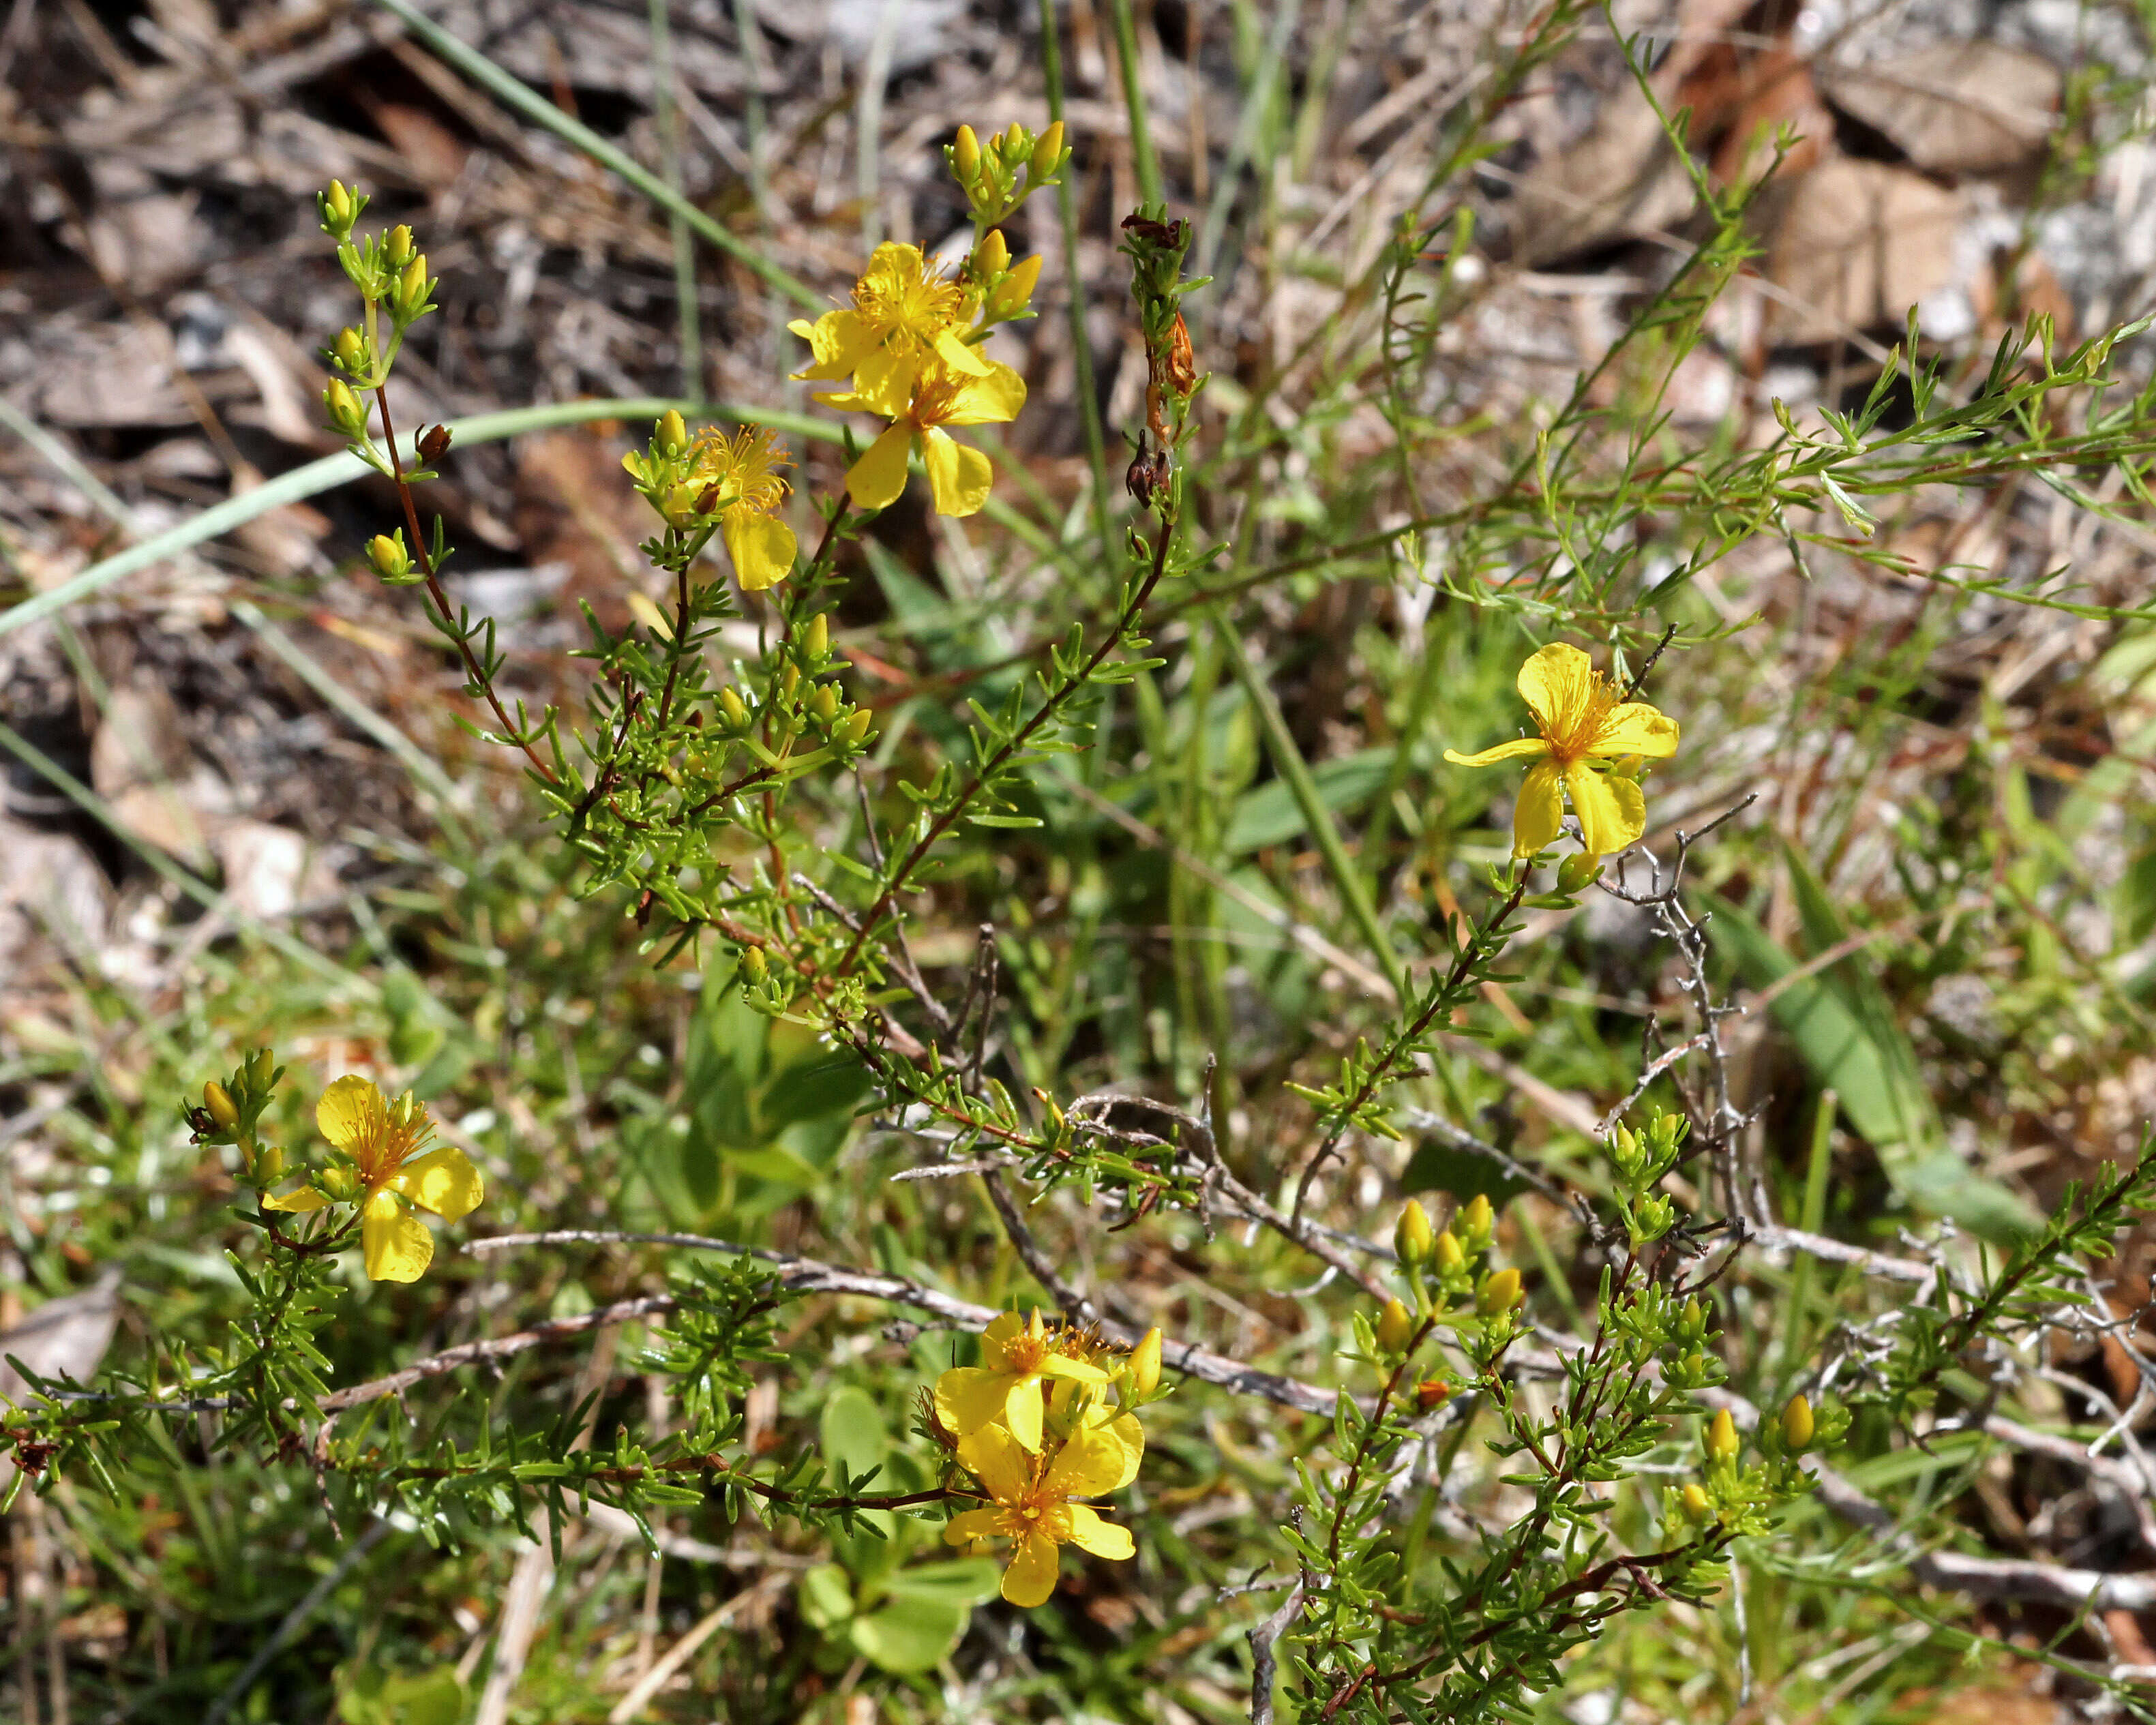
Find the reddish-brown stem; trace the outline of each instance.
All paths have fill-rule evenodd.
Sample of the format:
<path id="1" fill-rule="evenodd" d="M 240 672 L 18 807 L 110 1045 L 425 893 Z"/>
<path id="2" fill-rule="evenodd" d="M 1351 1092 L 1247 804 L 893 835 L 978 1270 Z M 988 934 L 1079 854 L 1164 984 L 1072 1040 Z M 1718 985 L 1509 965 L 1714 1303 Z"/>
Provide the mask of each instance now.
<path id="1" fill-rule="evenodd" d="M 393 475 L 411 537 L 413 554 L 422 572 L 431 598 L 444 625 L 453 626 L 449 599 L 439 579 L 421 530 L 414 497 L 399 458 L 389 410 L 385 379 L 375 390 Z M 454 638 L 471 686 L 479 691 L 495 717 L 502 737 L 521 750 L 535 770 L 547 784 L 557 783 L 557 774 L 521 733 L 521 727 L 511 721 L 492 684 L 460 631 Z"/>

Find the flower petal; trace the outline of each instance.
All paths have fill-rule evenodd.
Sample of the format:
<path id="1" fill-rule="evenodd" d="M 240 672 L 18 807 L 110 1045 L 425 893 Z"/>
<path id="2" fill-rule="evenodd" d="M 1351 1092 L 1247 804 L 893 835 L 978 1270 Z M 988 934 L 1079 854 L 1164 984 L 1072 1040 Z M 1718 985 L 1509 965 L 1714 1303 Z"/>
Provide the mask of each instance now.
<path id="1" fill-rule="evenodd" d="M 983 1365 L 995 1372 L 1004 1373 L 1009 1370 L 1007 1355 L 1009 1344 L 1025 1329 L 1024 1321 L 1015 1311 L 1003 1312 L 987 1325 L 981 1337 L 981 1354 Z"/>
<path id="2" fill-rule="evenodd" d="M 999 1502 L 1015 1502 L 1024 1490 L 1030 1469 L 1030 1459 L 1006 1429 L 988 1424 L 960 1442 L 957 1452 L 959 1461 L 980 1481 L 988 1495 Z"/>
<path id="3" fill-rule="evenodd" d="M 1548 754 L 1550 747 L 1545 739 L 1537 737 L 1516 740 L 1472 755 L 1465 755 L 1450 749 L 1445 750 L 1444 758 L 1450 764 L 1470 767 L 1485 767 L 1511 759 Z"/>
<path id="4" fill-rule="evenodd" d="M 1121 1471 L 1112 1482 L 1096 1488 L 1101 1491 L 1117 1491 L 1135 1480 L 1142 1463 L 1146 1443 L 1142 1425 L 1134 1415 L 1126 1414 L 1097 1429 L 1102 1435 L 1120 1445 L 1125 1455 Z"/>
<path id="5" fill-rule="evenodd" d="M 797 319 L 788 327 L 810 342 L 813 357 L 811 366 L 793 376 L 798 379 L 828 379 L 849 376 L 875 344 L 875 333 L 866 328 L 858 314 L 850 311 L 835 311 L 824 315 L 811 326 Z"/>
<path id="6" fill-rule="evenodd" d="M 365 1205 L 362 1231 L 364 1264 L 369 1278 L 377 1281 L 413 1282 L 424 1273 L 434 1254 L 434 1238 L 426 1226 L 404 1210 L 394 1195 L 384 1191 L 371 1196 Z"/>
<path id="7" fill-rule="evenodd" d="M 309 1212 L 325 1207 L 332 1201 L 324 1194 L 312 1186 L 304 1186 L 280 1197 L 265 1197 L 260 1201 L 264 1209 L 290 1213 Z"/>
<path id="8" fill-rule="evenodd" d="M 1000 1419 L 1011 1380 L 1008 1375 L 981 1368 L 955 1368 L 944 1373 L 935 1385 L 934 1398 L 937 1416 L 946 1429 L 960 1438 L 967 1437 Z"/>
<path id="9" fill-rule="evenodd" d="M 1566 771 L 1565 783 L 1580 825 L 1583 847 L 1591 856 L 1607 856 L 1622 850 L 1641 837 L 1645 823 L 1644 795 L 1636 780 L 1598 772 L 1582 762 Z"/>
<path id="10" fill-rule="evenodd" d="M 933 344 L 935 352 L 946 365 L 961 374 L 971 377 L 984 377 L 990 373 L 992 363 L 983 359 L 975 349 L 959 338 L 954 331 L 947 329 L 937 334 Z"/>
<path id="11" fill-rule="evenodd" d="M 747 591 L 762 591 L 773 586 L 791 574 L 798 547 L 795 533 L 786 522 L 752 508 L 738 507 L 726 511 L 721 530 L 742 588 Z"/>
<path id="12" fill-rule="evenodd" d="M 959 1512 L 946 1526 L 943 1536 L 947 1543 L 967 1544 L 995 1537 L 999 1532 L 1001 1519 L 998 1511 L 987 1506 Z"/>
<path id="13" fill-rule="evenodd" d="M 370 1080 L 357 1075 L 347 1075 L 330 1084 L 317 1104 L 317 1127 L 331 1145 L 349 1154 L 362 1142 L 386 1124 L 388 1105 L 381 1089 Z"/>
<path id="14" fill-rule="evenodd" d="M 483 1202 L 485 1192 L 482 1177 L 463 1150 L 444 1145 L 408 1163 L 385 1185 L 408 1197 L 413 1203 L 452 1223 L 460 1219 Z"/>
<path id="15" fill-rule="evenodd" d="M 905 489 L 907 457 L 911 433 L 910 426 L 899 423 L 880 434 L 845 475 L 846 487 L 856 506 L 865 509 L 880 509 L 896 501 Z"/>
<path id="16" fill-rule="evenodd" d="M 921 366 L 918 353 L 906 348 L 887 345 L 872 348 L 862 356 L 855 369 L 855 405 L 891 418 L 905 418 Z"/>
<path id="17" fill-rule="evenodd" d="M 1053 1593 L 1059 1573 L 1058 1548 L 1053 1542 L 1036 1533 L 1019 1541 L 1002 1579 L 1000 1593 L 1005 1600 L 1024 1609 L 1042 1604 Z"/>
<path id="18" fill-rule="evenodd" d="M 942 422 L 960 426 L 1014 420 L 1024 404 L 1028 393 L 1023 378 L 1009 366 L 990 362 L 983 375 L 962 382 L 952 395 L 948 410 L 942 416 Z"/>
<path id="19" fill-rule="evenodd" d="M 958 444 L 938 428 L 928 428 L 923 434 L 923 456 L 931 485 L 933 505 L 937 513 L 954 517 L 970 516 L 981 510 L 993 486 L 993 469 L 988 457 L 973 449 Z"/>
<path id="20" fill-rule="evenodd" d="M 1029 1373 L 1014 1379 L 1008 1393 L 1003 1413 L 1004 1422 L 1012 1437 L 1029 1451 L 1038 1452 L 1041 1447 L 1044 1401 L 1041 1380 L 1038 1374 Z"/>
<path id="21" fill-rule="evenodd" d="M 1594 687 L 1592 660 L 1585 652 L 1568 644 L 1554 643 L 1541 649 L 1524 663 L 1516 680 L 1518 691 L 1534 715 L 1544 736 L 1567 736 L 1577 728 L 1588 709 Z"/>
<path id="22" fill-rule="evenodd" d="M 1110 1374 L 1096 1365 L 1052 1353 L 1044 1357 L 1038 1368 L 1044 1375 L 1063 1378 L 1089 1384 L 1104 1384 L 1110 1381 Z"/>
<path id="23" fill-rule="evenodd" d="M 1563 829 L 1563 806 L 1559 789 L 1559 771 L 1554 760 L 1545 759 L 1529 769 L 1521 787 L 1515 809 L 1515 855 L 1523 857 L 1533 855 L 1553 842 Z"/>
<path id="24" fill-rule="evenodd" d="M 1611 757 L 1633 754 L 1663 759 L 1675 753 L 1679 740 L 1679 726 L 1650 704 L 1630 701 L 1615 707 L 1605 718 L 1589 750 L 1595 757 Z"/>
<path id="25" fill-rule="evenodd" d="M 1044 1492 L 1066 1497 L 1097 1495 L 1115 1490 L 1127 1482 L 1125 1473 L 1130 1456 L 1123 1440 L 1099 1428 L 1086 1428 L 1073 1434 L 1049 1466 L 1041 1485 Z"/>
<path id="26" fill-rule="evenodd" d="M 1101 1518 L 1089 1505 L 1074 1503 L 1068 1506 L 1070 1542 L 1095 1555 L 1119 1561 L 1134 1556 L 1134 1541 L 1129 1529 Z"/>

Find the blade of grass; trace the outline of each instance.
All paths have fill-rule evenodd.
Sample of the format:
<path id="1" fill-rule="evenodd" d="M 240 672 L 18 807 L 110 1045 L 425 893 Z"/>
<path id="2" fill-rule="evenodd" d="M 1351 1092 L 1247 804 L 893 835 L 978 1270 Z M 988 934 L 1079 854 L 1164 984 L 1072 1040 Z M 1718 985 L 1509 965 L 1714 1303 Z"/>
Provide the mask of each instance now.
<path id="1" fill-rule="evenodd" d="M 649 0 L 648 12 L 654 100 L 654 116 L 660 143 L 661 168 L 665 183 L 679 199 L 681 196 L 681 142 L 680 116 L 674 95 L 675 65 L 670 33 L 670 0 Z M 680 370 L 684 393 L 695 395 L 703 389 L 700 319 L 694 250 L 687 223 L 680 208 L 670 208 L 668 214 L 673 244 L 676 287 Z"/>
<path id="2" fill-rule="evenodd" d="M 1111 505 L 1105 434 L 1086 318 L 1086 291 L 1081 265 L 1080 242 L 1073 182 L 1075 177 L 1075 162 L 1060 177 L 1055 192 L 1063 243 L 1075 384 L 1091 474 L 1096 536 L 1102 547 L 1109 546 Z M 1050 122 L 1064 120 L 1065 100 L 1055 0 L 1040 0 L 1043 69 Z"/>
<path id="3" fill-rule="evenodd" d="M 1132 0 L 1110 0 L 1110 14 L 1116 43 L 1134 170 L 1142 202 L 1158 206 L 1165 201 L 1157 153 L 1151 137 L 1147 108 L 1141 86 L 1141 71 Z"/>
<path id="4" fill-rule="evenodd" d="M 1332 814 L 1265 679 L 1250 663 L 1245 643 L 1224 611 L 1214 608 L 1210 619 L 1224 642 L 1227 663 L 1255 711 L 1274 768 L 1288 786 L 1347 910 L 1401 1000 L 1410 998 L 1403 962 L 1385 932 L 1365 880 L 1348 852 Z"/>
<path id="5" fill-rule="evenodd" d="M 1815 1116 L 1800 1209 L 1800 1226 L 1807 1234 L 1818 1235 L 1823 1226 L 1827 1173 L 1830 1168 L 1832 1128 L 1840 1104 L 1836 1092 L 1830 1087 L 1821 1092 Z M 1810 1296 L 1814 1263 L 1809 1253 L 1795 1253 L 1785 1317 L 1782 1369 L 1785 1378 L 1794 1373 L 1804 1349 L 1806 1338 L 1805 1318 Z"/>

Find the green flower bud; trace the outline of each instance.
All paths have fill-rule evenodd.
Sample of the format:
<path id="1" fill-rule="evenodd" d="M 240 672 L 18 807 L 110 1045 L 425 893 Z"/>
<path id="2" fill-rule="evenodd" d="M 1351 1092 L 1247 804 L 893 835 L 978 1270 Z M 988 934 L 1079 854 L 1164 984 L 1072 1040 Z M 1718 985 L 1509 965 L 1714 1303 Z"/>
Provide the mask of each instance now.
<path id="1" fill-rule="evenodd" d="M 1001 230 L 991 230 L 976 250 L 974 261 L 978 275 L 984 280 L 1000 276 L 1010 268 L 1010 255 L 1009 247 Z"/>
<path id="2" fill-rule="evenodd" d="M 1375 1325 L 1375 1339 L 1380 1352 L 1393 1354 L 1404 1353 L 1413 1338 L 1414 1321 L 1405 1304 L 1396 1297 L 1388 1301 Z"/>
<path id="3" fill-rule="evenodd" d="M 1029 155 L 1031 145 L 1028 135 L 1018 121 L 1012 121 L 999 141 L 999 149 L 1006 160 L 1014 164 Z"/>
<path id="4" fill-rule="evenodd" d="M 1602 869 L 1600 858 L 1586 853 L 1577 853 L 1564 857 L 1559 865 L 1557 880 L 1558 891 L 1567 896 L 1575 896 L 1583 891 L 1599 877 Z"/>
<path id="5" fill-rule="evenodd" d="M 838 691 L 826 684 L 819 687 L 809 702 L 810 711 L 816 720 L 823 726 L 829 726 L 837 716 L 839 704 Z"/>
<path id="6" fill-rule="evenodd" d="M 659 420 L 654 429 L 654 441 L 660 453 L 670 458 L 680 456 L 689 447 L 689 434 L 682 415 L 676 410 L 670 408 Z"/>
<path id="7" fill-rule="evenodd" d="M 1692 1520 L 1704 1522 L 1711 1518 L 1713 1513 L 1711 1502 L 1702 1487 L 1696 1482 L 1687 1482 L 1680 1494 L 1683 1508 Z"/>
<path id="8" fill-rule="evenodd" d="M 1435 1261 L 1440 1272 L 1449 1274 L 1464 1270 L 1466 1262 L 1465 1254 L 1456 1236 L 1448 1229 L 1438 1234 L 1435 1243 L 1434 1255 Z"/>
<path id="9" fill-rule="evenodd" d="M 415 318 L 424 305 L 429 287 L 425 255 L 422 254 L 413 258 L 403 269 L 396 287 L 394 297 L 398 315 L 407 321 Z"/>
<path id="10" fill-rule="evenodd" d="M 828 617 L 820 613 L 813 618 L 802 635 L 802 655 L 812 662 L 819 663 L 829 655 Z"/>
<path id="11" fill-rule="evenodd" d="M 1781 1417 L 1781 1431 L 1784 1444 L 1790 1451 L 1801 1454 L 1811 1443 L 1816 1431 L 1815 1417 L 1806 1396 L 1799 1393 L 1787 1404 Z"/>
<path id="12" fill-rule="evenodd" d="M 857 708 L 839 727 L 837 734 L 849 745 L 857 747 L 863 745 L 870 739 L 873 725 L 873 716 L 867 708 Z"/>
<path id="13" fill-rule="evenodd" d="M 285 1170 L 285 1160 L 284 1149 L 275 1144 L 260 1147 L 254 1158 L 252 1171 L 255 1178 L 266 1183 L 280 1178 Z"/>
<path id="14" fill-rule="evenodd" d="M 245 1074 L 249 1085 L 259 1091 L 268 1088 L 275 1070 L 275 1057 L 273 1050 L 263 1047 L 250 1055 L 245 1065 Z"/>
<path id="15" fill-rule="evenodd" d="M 1679 1330 L 1681 1335 L 1692 1339 L 1697 1339 L 1704 1336 L 1706 1323 L 1705 1312 L 1695 1296 L 1687 1299 L 1680 1317 Z"/>
<path id="16" fill-rule="evenodd" d="M 1495 1317 L 1512 1310 L 1522 1298 L 1522 1277 L 1517 1268 L 1509 1267 L 1491 1273 L 1486 1280 L 1477 1299 L 1477 1312 L 1485 1317 Z"/>
<path id="17" fill-rule="evenodd" d="M 721 689 L 717 698 L 722 721 L 728 729 L 736 732 L 746 731 L 750 722 L 750 716 L 747 709 L 735 690 L 730 686 Z"/>
<path id="18" fill-rule="evenodd" d="M 379 577 L 388 583 L 400 582 L 411 572 L 411 559 L 402 542 L 401 533 L 397 536 L 377 535 L 369 542 L 367 548 L 369 561 Z"/>
<path id="19" fill-rule="evenodd" d="M 393 228 L 385 238 L 384 255 L 391 268 L 402 271 L 416 256 L 414 237 L 408 225 L 400 223 Z"/>
<path id="20" fill-rule="evenodd" d="M 740 956 L 740 967 L 743 975 L 751 984 L 762 984 L 767 974 L 767 964 L 761 949 L 753 946 L 743 947 Z"/>
<path id="21" fill-rule="evenodd" d="M 334 1202 L 352 1202 L 358 1197 L 362 1189 L 362 1183 L 357 1170 L 348 1166 L 338 1165 L 326 1168 L 315 1182 L 318 1188 Z"/>
<path id="22" fill-rule="evenodd" d="M 977 136 L 970 125 L 961 124 L 957 130 L 952 149 L 952 162 L 957 177 L 963 186 L 970 186 L 978 176 L 980 164 L 980 148 Z"/>
<path id="23" fill-rule="evenodd" d="M 1410 1199 L 1404 1208 L 1395 1228 L 1394 1247 L 1401 1263 L 1413 1269 L 1428 1261 L 1435 1246 L 1435 1231 L 1426 1212 L 1416 1199 Z"/>
<path id="24" fill-rule="evenodd" d="M 349 373 L 357 375 L 362 369 L 365 351 L 363 338 L 357 329 L 348 326 L 340 332 L 333 345 L 333 352 L 337 363 Z"/>

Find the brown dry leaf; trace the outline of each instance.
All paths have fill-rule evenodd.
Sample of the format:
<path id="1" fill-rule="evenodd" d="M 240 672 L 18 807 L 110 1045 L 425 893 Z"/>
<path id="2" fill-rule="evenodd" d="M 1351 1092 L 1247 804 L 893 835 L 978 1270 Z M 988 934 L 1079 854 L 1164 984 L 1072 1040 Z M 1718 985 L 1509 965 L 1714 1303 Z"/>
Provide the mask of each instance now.
<path id="1" fill-rule="evenodd" d="M 1989 41 L 1940 43 L 1902 56 L 1856 66 L 1818 65 L 1815 75 L 1828 100 L 1887 137 L 1919 167 L 1942 174 L 1999 172 L 2030 163 L 2040 154 L 2056 119 L 2063 81 L 2056 65 L 2039 56 Z"/>
<path id="2" fill-rule="evenodd" d="M 460 177 L 470 152 L 463 141 L 430 112 L 418 105 L 381 101 L 373 106 L 369 116 L 402 157 L 403 164 L 419 183 L 432 188 L 449 187 Z"/>
<path id="3" fill-rule="evenodd" d="M 1771 333 L 1777 342 L 1799 343 L 1832 340 L 1853 330 L 1902 322 L 1908 308 L 1953 279 L 1955 237 L 1961 217 L 1961 197 L 1906 169 L 1868 161 L 1835 158 L 1823 164 L 1798 182 L 1782 214 L 1768 259 L 1768 275 L 1795 300 L 1773 307 Z"/>
<path id="4" fill-rule="evenodd" d="M 1833 147 L 1834 121 L 1815 87 L 1810 62 L 1784 41 L 1743 68 L 1730 126 L 1714 157 L 1713 169 L 1718 182 L 1730 186 L 1757 178 L 1774 165 L 1774 140 L 1785 126 L 1799 139 L 1781 163 L 1779 172 L 1787 181 L 1817 165 Z"/>

